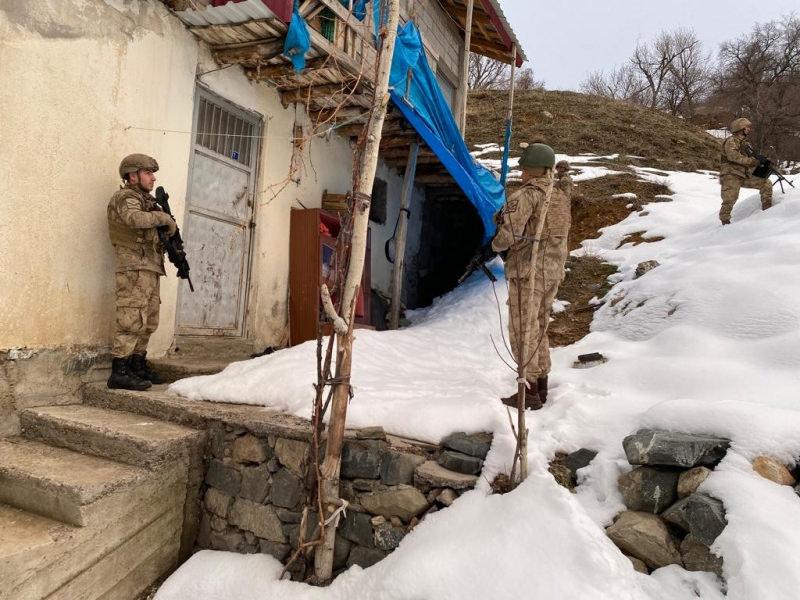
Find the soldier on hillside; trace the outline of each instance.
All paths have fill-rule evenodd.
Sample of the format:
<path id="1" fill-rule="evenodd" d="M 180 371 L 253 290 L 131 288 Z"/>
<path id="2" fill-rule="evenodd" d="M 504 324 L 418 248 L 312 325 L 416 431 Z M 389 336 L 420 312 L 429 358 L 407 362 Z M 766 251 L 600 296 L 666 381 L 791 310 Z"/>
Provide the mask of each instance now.
<path id="1" fill-rule="evenodd" d="M 567 160 L 561 160 L 556 163 L 555 168 L 556 180 L 555 185 L 565 193 L 570 199 L 574 190 L 574 183 L 572 178 L 569 173 L 571 167 Z"/>
<path id="2" fill-rule="evenodd" d="M 165 275 L 162 249 L 159 239 L 157 228 L 166 227 L 170 237 L 177 231 L 175 221 L 160 209 L 151 194 L 156 179 L 154 174 L 159 168 L 155 159 L 142 154 L 131 154 L 123 159 L 119 167 L 119 174 L 126 184 L 112 196 L 107 209 L 110 239 L 116 255 L 116 284 L 115 325 L 112 352 L 112 372 L 107 384 L 109 388 L 145 390 L 158 381 L 157 376 L 146 364 L 146 354 L 149 338 L 158 326 L 160 301 L 159 278 Z"/>
<path id="3" fill-rule="evenodd" d="M 746 137 L 751 133 L 752 125 L 747 118 L 738 118 L 731 123 L 730 128 L 731 135 L 723 142 L 721 157 L 720 178 L 722 205 L 719 213 L 719 217 L 723 225 L 730 224 L 731 212 L 738 198 L 739 192 L 741 187 L 756 189 L 760 191 L 762 210 L 770 208 L 772 204 L 772 183 L 769 177 L 756 177 L 752 175 L 753 169 L 760 163 Z"/>
<path id="4" fill-rule="evenodd" d="M 516 360 L 524 359 L 525 376 L 530 387 L 526 391 L 525 404 L 528 409 L 540 409 L 547 398 L 548 374 L 551 367 L 547 332 L 552 305 L 564 276 L 564 266 L 568 253 L 568 235 L 571 223 L 570 199 L 554 182 L 553 169 L 556 157 L 551 147 L 544 144 L 533 144 L 524 149 L 520 163 L 523 186 L 508 198 L 501 214 L 501 222 L 491 248 L 497 252 L 505 252 L 505 272 L 509 290 L 509 333 L 511 348 Z M 535 235 L 542 206 L 549 193 L 550 197 L 535 265 L 531 264 Z M 517 394 L 501 399 L 505 405 L 517 407 Z"/>

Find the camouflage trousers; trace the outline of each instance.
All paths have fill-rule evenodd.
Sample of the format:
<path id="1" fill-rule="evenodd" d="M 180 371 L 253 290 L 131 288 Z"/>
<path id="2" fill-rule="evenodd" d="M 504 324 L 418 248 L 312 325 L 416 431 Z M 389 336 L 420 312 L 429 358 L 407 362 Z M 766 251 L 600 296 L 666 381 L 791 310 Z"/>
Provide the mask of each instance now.
<path id="1" fill-rule="evenodd" d="M 509 312 L 509 342 L 515 361 L 519 362 L 519 350 L 524 338 L 526 342 L 524 353 L 525 371 L 526 379 L 531 382 L 548 374 L 551 368 L 548 331 L 552 305 L 564 276 L 564 258 L 551 257 L 545 268 L 537 268 L 535 280 L 532 286 L 531 278 L 508 278 L 509 298 L 508 302 Z"/>
<path id="2" fill-rule="evenodd" d="M 719 215 L 721 222 L 730 221 L 732 210 L 739 196 L 740 188 L 747 188 L 759 190 L 761 198 L 762 210 L 766 210 L 772 206 L 773 185 L 770 179 L 751 176 L 744 178 L 739 177 L 735 175 L 724 175 L 720 177 L 722 203 Z"/>
<path id="3" fill-rule="evenodd" d="M 116 273 L 116 298 L 115 309 L 116 315 L 112 351 L 112 356 L 116 358 L 128 357 L 132 354 L 146 352 L 150 336 L 157 328 L 159 321 L 160 297 L 160 275 L 154 272 L 141 270 L 120 272 Z"/>

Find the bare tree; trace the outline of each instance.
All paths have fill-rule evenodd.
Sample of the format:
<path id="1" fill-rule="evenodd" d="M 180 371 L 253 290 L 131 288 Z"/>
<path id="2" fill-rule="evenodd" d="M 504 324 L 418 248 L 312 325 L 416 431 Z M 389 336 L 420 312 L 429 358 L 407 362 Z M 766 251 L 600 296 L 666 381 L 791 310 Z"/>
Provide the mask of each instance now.
<path id="1" fill-rule="evenodd" d="M 596 71 L 590 74 L 581 86 L 583 91 L 587 93 L 611 99 L 633 102 L 641 105 L 644 90 L 646 85 L 633 67 L 629 64 L 625 64 L 606 73 L 602 71 Z"/>
<path id="2" fill-rule="evenodd" d="M 755 25 L 750 33 L 721 45 L 719 60 L 720 64 L 715 83 L 715 101 L 732 113 L 746 115 L 753 121 L 755 132 L 754 144 L 764 152 L 787 158 L 797 159 L 800 155 L 800 45 L 800 18 L 794 15 L 782 20 Z"/>
<path id="3" fill-rule="evenodd" d="M 536 80 L 532 69 L 528 67 L 520 70 L 519 74 L 516 76 L 515 87 L 518 91 L 540 90 L 544 90 L 544 81 Z"/>
<path id="4" fill-rule="evenodd" d="M 669 75 L 661 102 L 669 109 L 672 114 L 681 114 L 686 117 L 691 118 L 699 101 L 706 95 L 709 87 L 711 58 L 694 31 L 687 29 L 679 29 L 671 34 L 675 56 L 669 66 Z"/>
<path id="5" fill-rule="evenodd" d="M 510 69 L 508 64 L 474 53 L 470 53 L 468 80 L 469 89 L 474 90 L 499 89 L 507 89 L 510 83 Z"/>
<path id="6" fill-rule="evenodd" d="M 591 72 L 582 85 L 585 92 L 613 99 L 621 100 L 690 117 L 699 101 L 706 95 L 710 78 L 710 54 L 704 50 L 701 41 L 691 29 L 678 29 L 670 32 L 661 32 L 653 42 L 639 42 L 628 62 L 607 72 L 601 71 Z"/>

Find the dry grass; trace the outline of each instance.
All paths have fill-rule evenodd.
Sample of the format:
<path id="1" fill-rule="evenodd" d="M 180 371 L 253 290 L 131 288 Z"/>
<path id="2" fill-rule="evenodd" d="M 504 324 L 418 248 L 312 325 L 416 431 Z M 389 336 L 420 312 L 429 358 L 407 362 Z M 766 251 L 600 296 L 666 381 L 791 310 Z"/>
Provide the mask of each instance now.
<path id="1" fill-rule="evenodd" d="M 558 91 L 525 91 L 516 94 L 514 114 L 514 139 L 516 143 L 542 141 L 554 147 L 556 151 L 573 155 L 584 153 L 607 154 L 620 153 L 620 164 L 635 164 L 670 170 L 718 169 L 719 143 L 697 126 L 664 113 L 574 92 Z M 469 144 L 497 142 L 501 144 L 507 107 L 507 93 L 481 90 L 470 95 L 468 107 L 468 125 L 466 135 Z"/>

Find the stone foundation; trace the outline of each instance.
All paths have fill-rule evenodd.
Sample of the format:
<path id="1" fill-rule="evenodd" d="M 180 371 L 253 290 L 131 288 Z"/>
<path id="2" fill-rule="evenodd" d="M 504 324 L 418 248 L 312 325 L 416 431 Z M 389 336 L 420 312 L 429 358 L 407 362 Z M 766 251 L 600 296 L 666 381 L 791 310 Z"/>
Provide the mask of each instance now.
<path id="1" fill-rule="evenodd" d="M 343 451 L 339 494 L 351 504 L 339 525 L 333 566 L 337 573 L 355 564 L 367 567 L 382 559 L 399 545 L 404 536 L 429 514 L 447 507 L 461 494 L 474 487 L 491 443 L 490 434 L 452 434 L 438 446 L 388 436 L 379 427 L 348 432 Z M 310 430 L 297 430 L 295 437 L 267 435 L 231 426 L 221 426 L 211 432 L 210 454 L 202 492 L 202 511 L 197 547 L 245 553 L 267 553 L 285 563 L 298 546 L 303 509 L 313 482 L 309 474 Z M 311 566 L 300 559 L 291 566 L 293 579 L 304 579 Z M 304 540 L 313 539 L 317 521 L 317 513 L 309 513 Z"/>

